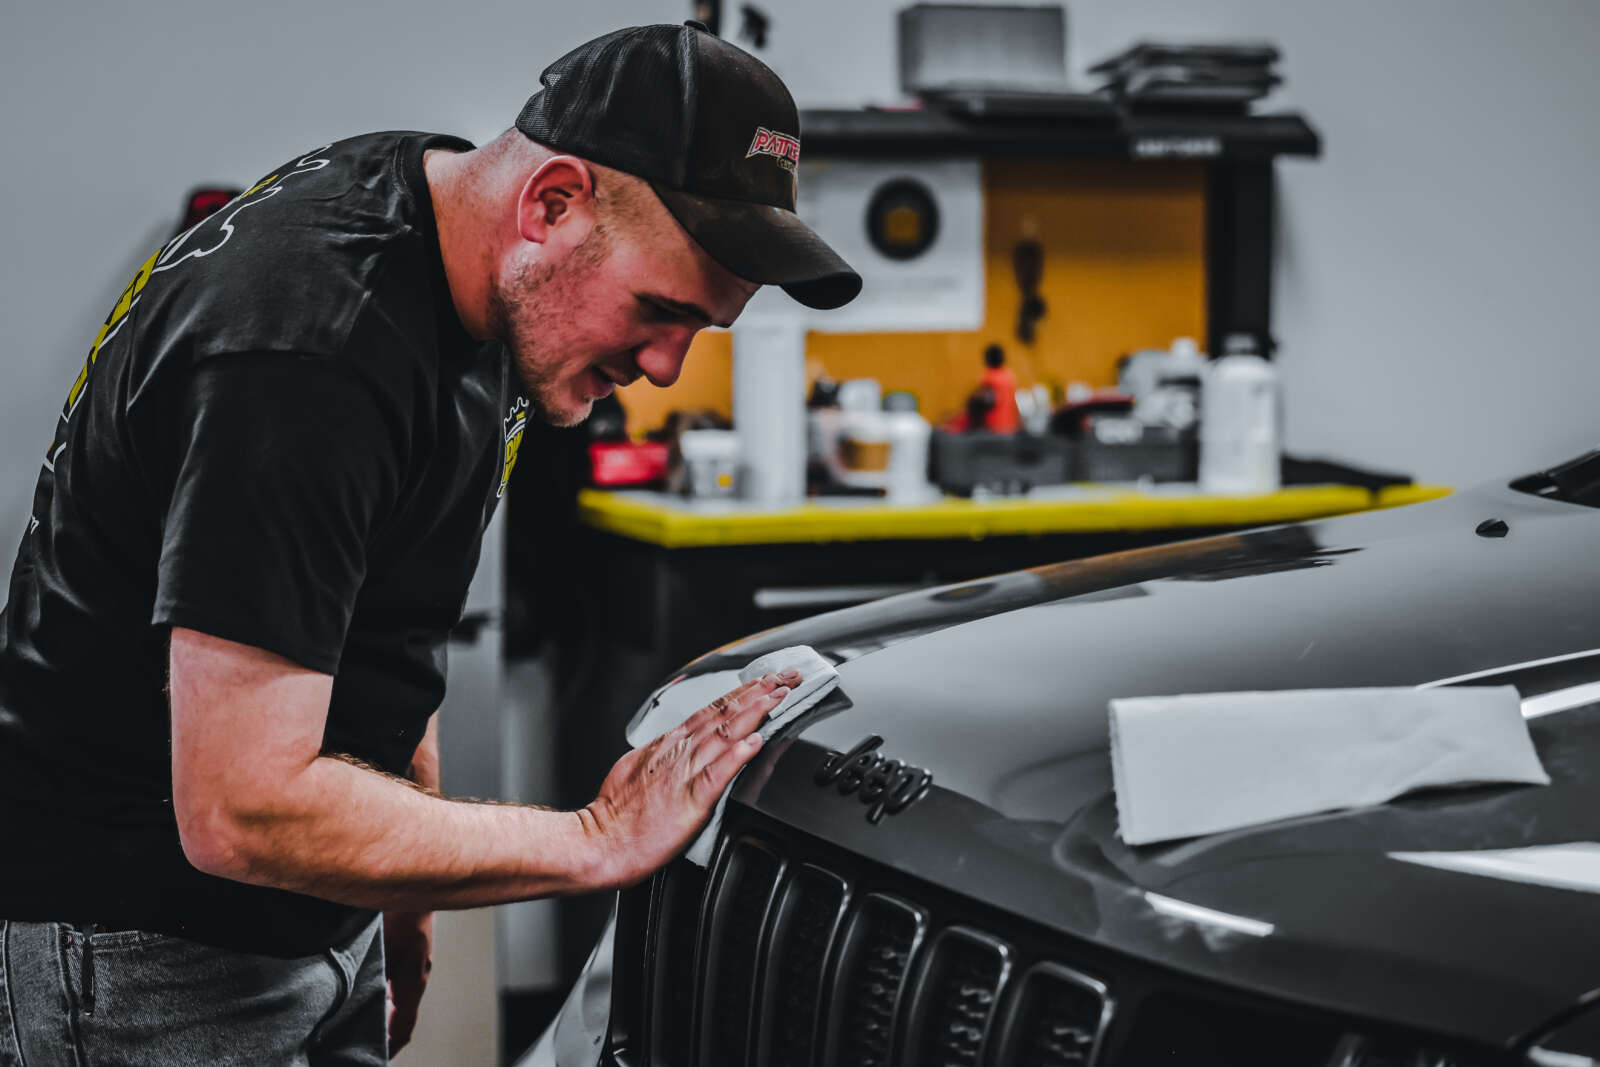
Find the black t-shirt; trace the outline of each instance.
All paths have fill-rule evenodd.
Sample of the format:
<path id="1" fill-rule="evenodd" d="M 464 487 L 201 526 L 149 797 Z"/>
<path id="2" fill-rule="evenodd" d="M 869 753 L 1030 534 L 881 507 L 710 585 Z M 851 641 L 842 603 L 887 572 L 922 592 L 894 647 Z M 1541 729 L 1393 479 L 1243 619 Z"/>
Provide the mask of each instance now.
<path id="1" fill-rule="evenodd" d="M 165 688 L 169 627 L 178 625 L 269 650 L 334 678 L 324 748 L 403 774 L 444 691 L 447 633 L 459 619 L 486 525 L 506 485 L 529 410 L 501 345 L 468 337 L 449 298 L 421 155 L 429 146 L 463 151 L 470 143 L 436 135 L 386 132 L 335 143 L 295 158 L 149 258 L 101 327 L 55 428 L 0 620 L 0 919 L 88 921 L 167 932 L 226 947 L 289 956 L 322 950 L 371 916 L 355 908 L 201 875 L 182 856 L 171 800 L 169 712 Z"/>

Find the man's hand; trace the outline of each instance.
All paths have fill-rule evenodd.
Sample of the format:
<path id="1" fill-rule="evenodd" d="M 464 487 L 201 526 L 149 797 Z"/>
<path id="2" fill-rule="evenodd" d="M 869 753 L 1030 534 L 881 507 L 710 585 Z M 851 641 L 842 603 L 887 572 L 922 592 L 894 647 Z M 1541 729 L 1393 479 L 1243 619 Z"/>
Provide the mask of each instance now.
<path id="1" fill-rule="evenodd" d="M 579 812 L 585 832 L 603 840 L 604 867 L 596 880 L 606 887 L 625 887 L 641 881 L 681 851 L 708 818 L 716 802 L 737 771 L 760 749 L 761 737 L 754 732 L 801 678 L 796 670 L 751 681 L 716 700 L 653 741 L 624 755 L 608 774 L 595 801 Z"/>
<path id="2" fill-rule="evenodd" d="M 409 1043 L 417 1021 L 420 1002 L 432 968 L 433 912 L 388 912 L 384 914 L 383 927 L 386 972 L 388 983 L 388 1045 L 391 1058 Z"/>

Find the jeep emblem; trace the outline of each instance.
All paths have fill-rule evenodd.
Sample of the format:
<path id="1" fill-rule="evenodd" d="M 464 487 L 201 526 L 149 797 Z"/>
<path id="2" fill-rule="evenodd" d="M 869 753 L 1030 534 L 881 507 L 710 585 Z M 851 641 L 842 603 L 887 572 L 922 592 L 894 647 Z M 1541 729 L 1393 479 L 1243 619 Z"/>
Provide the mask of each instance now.
<path id="1" fill-rule="evenodd" d="M 814 780 L 820 786 L 836 784 L 840 795 L 856 794 L 867 807 L 866 816 L 869 822 L 877 824 L 885 813 L 893 814 L 904 810 L 927 793 L 932 785 L 932 773 L 897 760 L 885 759 L 874 751 L 884 742 L 881 737 L 872 734 L 846 753 L 830 753 L 815 773 Z"/>

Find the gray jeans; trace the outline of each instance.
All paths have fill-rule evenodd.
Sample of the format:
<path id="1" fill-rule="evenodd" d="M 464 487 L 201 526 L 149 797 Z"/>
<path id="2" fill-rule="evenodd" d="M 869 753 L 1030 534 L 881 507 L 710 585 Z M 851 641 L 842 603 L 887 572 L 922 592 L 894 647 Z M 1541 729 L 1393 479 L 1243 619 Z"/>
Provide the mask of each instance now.
<path id="1" fill-rule="evenodd" d="M 376 919 L 348 942 L 319 955 L 287 960 L 223 950 L 164 935 L 135 931 L 93 933 L 69 924 L 0 921 L 0 1067 L 126 1067 L 284 1065 L 373 1067 L 387 1064 L 387 1020 L 381 920 Z"/>

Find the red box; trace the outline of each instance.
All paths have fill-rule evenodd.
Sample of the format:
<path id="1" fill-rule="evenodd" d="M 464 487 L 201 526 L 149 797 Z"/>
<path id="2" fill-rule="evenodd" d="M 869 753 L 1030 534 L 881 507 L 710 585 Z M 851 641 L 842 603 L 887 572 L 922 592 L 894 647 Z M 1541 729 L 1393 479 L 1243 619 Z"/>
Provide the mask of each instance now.
<path id="1" fill-rule="evenodd" d="M 667 470 L 669 449 L 665 442 L 594 442 L 589 445 L 590 478 L 593 485 L 601 487 L 619 487 L 644 485 L 664 480 Z"/>

